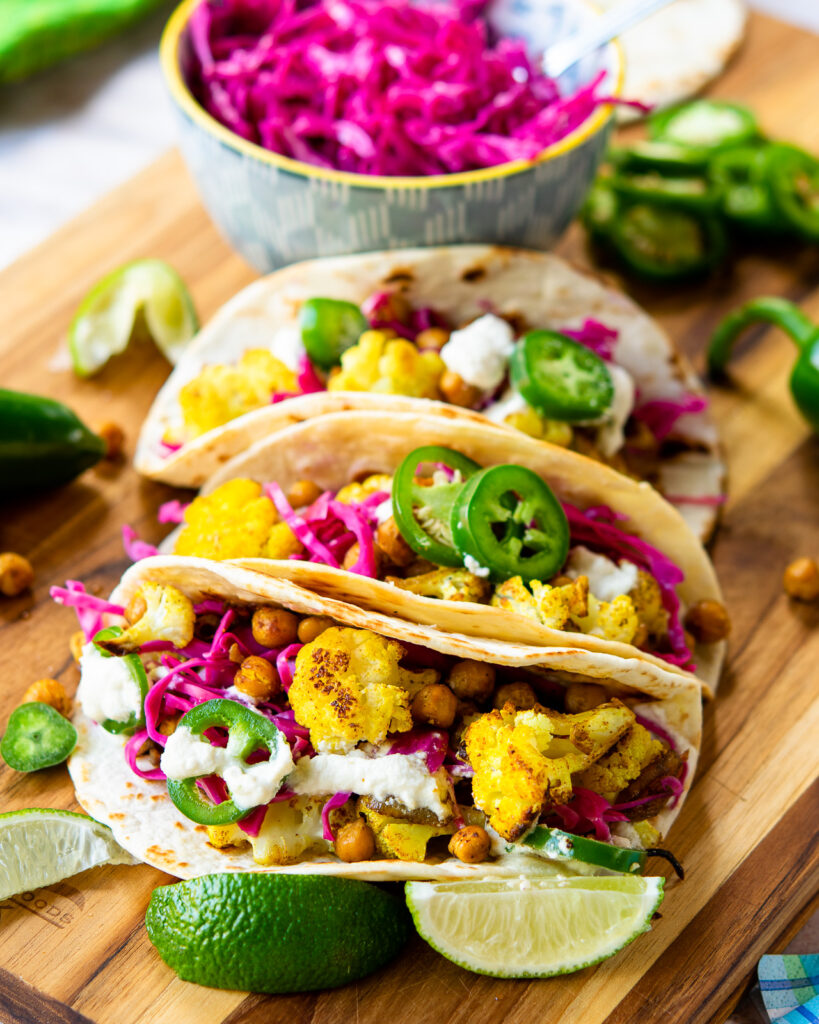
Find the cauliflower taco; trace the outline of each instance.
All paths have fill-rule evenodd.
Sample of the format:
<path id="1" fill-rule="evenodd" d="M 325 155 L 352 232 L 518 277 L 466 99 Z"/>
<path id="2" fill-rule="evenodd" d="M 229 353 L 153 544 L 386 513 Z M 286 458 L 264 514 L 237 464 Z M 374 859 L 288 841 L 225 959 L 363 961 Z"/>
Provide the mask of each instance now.
<path id="1" fill-rule="evenodd" d="M 692 369 L 659 326 L 628 298 L 551 254 L 486 246 L 459 246 L 385 252 L 317 260 L 289 266 L 246 288 L 222 309 L 192 343 L 155 400 L 140 437 L 135 463 L 141 473 L 173 484 L 199 487 L 228 458 L 286 425 L 337 409 L 385 409 L 485 419 L 511 430 L 579 452 L 656 486 L 704 540 L 711 533 L 722 499 L 724 469 L 703 389 Z"/>
<path id="2" fill-rule="evenodd" d="M 224 465 L 189 506 L 164 507 L 162 517 L 182 521 L 161 547 L 166 553 L 235 561 L 247 568 L 288 579 L 315 592 L 446 631 L 542 646 L 569 645 L 627 658 L 639 657 L 669 671 L 697 675 L 709 686 L 716 687 L 730 626 L 710 559 L 679 514 L 652 489 L 580 454 L 471 420 L 405 412 L 351 411 L 328 414 L 284 428 Z"/>
<path id="3" fill-rule="evenodd" d="M 54 596 L 77 609 L 86 635 L 75 719 L 80 741 L 68 764 L 80 804 L 96 819 L 108 824 L 123 847 L 142 860 L 183 879 L 211 872 L 256 871 L 312 872 L 378 880 L 641 870 L 647 852 L 657 852 L 691 784 L 700 744 L 701 702 L 697 685 L 636 658 L 620 659 L 571 647 L 541 648 L 448 634 L 322 597 L 290 583 L 204 560 L 156 557 L 132 566 L 108 602 L 91 596 L 77 583 Z"/>

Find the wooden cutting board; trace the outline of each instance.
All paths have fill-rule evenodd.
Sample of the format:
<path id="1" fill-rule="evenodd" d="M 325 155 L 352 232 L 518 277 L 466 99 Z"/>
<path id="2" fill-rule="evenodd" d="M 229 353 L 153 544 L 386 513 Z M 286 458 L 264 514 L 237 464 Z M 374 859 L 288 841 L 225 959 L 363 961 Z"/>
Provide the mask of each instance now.
<path id="1" fill-rule="evenodd" d="M 0 902 L 0 1020 L 7 1024 L 91 1021 L 118 1024 L 393 1021 L 400 1024 L 531 1024 L 624 1024 L 635 1021 L 687 1024 L 724 1020 L 760 955 L 801 920 L 816 892 L 819 875 L 817 762 L 819 607 L 793 604 L 781 592 L 782 569 L 795 556 L 819 553 L 819 443 L 795 412 L 785 386 L 795 351 L 778 332 L 759 330 L 744 346 L 736 365 L 737 389 L 713 391 L 714 411 L 725 442 L 730 472 L 730 497 L 713 553 L 733 621 L 730 661 L 717 700 L 707 707 L 702 762 L 692 791 L 669 841 L 686 868 L 686 882 L 669 881 L 661 916 L 652 929 L 615 959 L 570 977 L 538 982 L 498 981 L 469 974 L 447 962 L 416 938 L 397 961 L 374 977 L 334 992 L 278 998 L 198 988 L 178 980 L 154 953 L 142 924 L 151 889 L 172 879 L 147 866 L 96 869 L 57 885 Z M 188 281 L 203 319 L 255 275 L 219 239 L 199 204 L 178 154 L 170 153 L 0 276 L 0 384 L 48 394 L 70 403 L 92 426 L 110 419 L 124 426 L 131 454 L 140 423 L 168 369 L 159 356 L 143 347 L 117 360 L 91 382 L 78 382 L 65 368 L 63 340 L 72 312 L 86 289 L 113 266 L 142 255 L 169 259 Z M 78 676 L 67 647 L 74 616 L 48 602 L 48 586 L 79 577 L 101 595 L 109 592 L 127 565 L 118 536 L 125 521 L 153 542 L 163 533 L 154 520 L 158 503 L 182 494 L 141 479 L 125 464 L 95 470 L 54 494 L 9 503 L 0 510 L 0 549 L 24 552 L 36 568 L 35 590 L 17 600 L 0 600 L 0 721 L 4 721 L 27 685 L 38 677 L 56 675 L 73 691 Z M 743 51 L 712 93 L 752 104 L 767 130 L 819 151 L 819 38 L 755 15 Z M 819 252 L 782 245 L 771 257 L 744 255 L 728 278 L 705 287 L 636 293 L 699 366 L 710 330 L 725 311 L 754 293 L 786 294 L 819 319 Z M 77 808 L 63 767 L 27 776 L 0 767 L 2 810 L 34 806 Z M 580 233 L 573 232 L 560 251 L 586 263 Z"/>

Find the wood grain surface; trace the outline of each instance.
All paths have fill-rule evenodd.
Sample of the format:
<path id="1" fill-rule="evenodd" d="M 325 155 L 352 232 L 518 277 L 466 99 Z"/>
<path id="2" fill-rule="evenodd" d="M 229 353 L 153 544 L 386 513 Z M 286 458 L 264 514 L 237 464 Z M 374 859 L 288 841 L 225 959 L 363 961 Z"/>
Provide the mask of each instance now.
<path id="1" fill-rule="evenodd" d="M 148 866 L 96 869 L 57 885 L 0 902 L 0 1019 L 6 1024 L 136 1024 L 404 1022 L 415 1024 L 624 1023 L 634 1021 L 688 1024 L 723 1020 L 758 958 L 811 900 L 819 885 L 817 754 L 819 607 L 792 604 L 781 591 L 781 573 L 788 560 L 819 549 L 819 443 L 793 409 L 785 384 L 795 352 L 777 331 L 759 330 L 740 349 L 734 389 L 713 390 L 714 411 L 726 445 L 731 493 L 713 553 L 733 620 L 730 663 L 717 700 L 706 709 L 703 757 L 693 789 L 669 842 L 686 867 L 686 882 L 669 880 L 661 917 L 651 931 L 613 960 L 570 977 L 540 982 L 498 981 L 465 973 L 415 938 L 398 961 L 369 979 L 333 992 L 277 998 L 198 988 L 180 981 L 158 959 L 143 928 L 144 913 L 152 888 L 171 880 Z M 189 283 L 203 320 L 255 274 L 222 243 L 200 206 L 178 154 L 170 153 L 1 275 L 0 384 L 48 394 L 70 403 L 92 426 L 111 419 L 125 427 L 130 453 L 149 403 L 168 371 L 162 359 L 145 345 L 119 358 L 91 382 L 79 382 L 67 371 L 63 338 L 72 313 L 86 289 L 111 267 L 138 256 L 158 256 L 173 263 Z M 55 675 L 73 691 L 78 675 L 67 647 L 74 616 L 48 602 L 48 586 L 79 577 L 100 595 L 109 592 L 127 565 L 119 537 L 124 521 L 154 542 L 163 535 L 154 518 L 158 503 L 182 493 L 139 479 L 127 462 L 94 470 L 54 494 L 10 502 L 0 510 L 0 550 L 21 551 L 32 560 L 37 575 L 33 592 L 0 604 L 0 722 L 34 678 Z M 819 151 L 819 38 L 755 15 L 743 51 L 711 93 L 751 103 L 768 131 Z M 742 253 L 730 275 L 705 287 L 634 292 L 701 368 L 705 339 L 723 312 L 755 293 L 788 295 L 819 319 L 819 253 L 790 246 L 771 252 Z M 2 810 L 33 806 L 77 808 L 64 767 L 26 776 L 0 768 Z M 579 232 L 571 232 L 559 251 L 588 264 Z"/>

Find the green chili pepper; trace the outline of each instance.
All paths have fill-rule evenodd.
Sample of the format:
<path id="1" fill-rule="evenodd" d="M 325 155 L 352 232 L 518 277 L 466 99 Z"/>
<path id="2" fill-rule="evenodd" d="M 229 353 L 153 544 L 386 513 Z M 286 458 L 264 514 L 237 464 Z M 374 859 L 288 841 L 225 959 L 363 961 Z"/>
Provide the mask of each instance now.
<path id="1" fill-rule="evenodd" d="M 586 197 L 581 213 L 582 219 L 593 240 L 599 244 L 606 245 L 609 241 L 612 228 L 618 212 L 619 201 L 617 196 L 607 180 L 599 177 L 594 183 Z"/>
<path id="2" fill-rule="evenodd" d="M 781 144 L 771 145 L 767 160 L 767 177 L 775 207 L 790 227 L 807 240 L 819 242 L 819 160 L 797 147 Z"/>
<path id="3" fill-rule="evenodd" d="M 52 399 L 0 388 L 0 494 L 19 493 L 65 483 L 99 461 L 105 453 L 105 444 L 102 438 L 91 432 L 68 407 Z"/>
<path id="4" fill-rule="evenodd" d="M 357 342 L 362 334 L 369 328 L 369 324 L 358 306 L 348 301 L 324 298 L 310 298 L 302 305 L 299 315 L 299 320 L 302 342 L 311 361 L 323 369 L 328 370 L 339 364 L 343 353 Z"/>
<path id="5" fill-rule="evenodd" d="M 272 758 L 277 755 L 280 743 L 286 742 L 274 723 L 262 715 L 230 699 L 217 698 L 196 706 L 181 717 L 176 729 L 186 728 L 197 737 L 210 728 L 221 727 L 228 730 L 227 753 L 244 761 L 256 750 L 267 747 Z M 197 787 L 195 776 L 182 780 L 167 779 L 168 794 L 175 805 L 186 817 L 200 825 L 224 825 L 233 823 L 248 815 L 253 808 L 239 808 L 231 798 L 219 804 L 212 804 Z"/>
<path id="6" fill-rule="evenodd" d="M 463 558 L 453 546 L 450 524 L 452 507 L 466 480 L 473 476 L 480 468 L 479 464 L 458 452 L 441 446 L 425 446 L 410 452 L 401 463 L 394 476 L 392 491 L 393 516 L 400 532 L 410 547 L 420 555 L 437 565 L 454 567 L 463 566 Z M 444 483 L 431 483 L 425 486 L 415 480 L 422 465 L 444 466 L 460 475 L 460 479 Z"/>
<path id="7" fill-rule="evenodd" d="M 489 571 L 491 579 L 498 582 L 520 575 L 525 582 L 550 579 L 562 566 L 567 556 L 569 544 L 569 528 L 565 512 L 548 485 L 533 471 L 517 465 L 501 465 L 484 469 L 470 478 L 456 499 L 452 511 L 451 526 L 454 543 L 464 559 L 468 555 Z"/>
<path id="8" fill-rule="evenodd" d="M 625 266 L 644 278 L 659 281 L 667 281 L 691 278 L 707 272 L 722 261 L 726 248 L 725 234 L 719 219 L 706 214 L 653 203 L 642 202 L 629 205 L 620 210 L 613 226 L 612 243 Z"/>
<path id="9" fill-rule="evenodd" d="M 722 211 L 737 225 L 751 230 L 774 231 L 784 229 L 788 225 L 775 207 L 767 178 L 767 159 L 770 148 L 767 144 L 760 146 L 745 146 L 729 149 L 714 155 L 710 165 L 710 175 L 722 191 Z"/>
<path id="10" fill-rule="evenodd" d="M 547 418 L 571 422 L 580 422 L 598 419 L 611 407 L 614 397 L 614 387 L 611 375 L 602 359 L 587 347 L 557 332 L 541 330 L 528 333 L 515 345 L 510 361 L 510 379 L 513 386 L 527 402 Z"/>
<path id="11" fill-rule="evenodd" d="M 758 137 L 760 133 L 758 124 L 753 113 L 746 107 L 727 102 L 701 99 L 682 104 L 660 112 L 649 118 L 648 126 L 651 139 L 704 149 L 715 150 L 729 146 L 742 145 Z"/>
<path id="12" fill-rule="evenodd" d="M 771 297 L 752 300 L 730 314 L 720 323 L 713 335 L 708 350 L 708 369 L 715 378 L 723 375 L 736 340 L 746 327 L 759 322 L 774 324 L 791 337 L 800 351 L 790 376 L 790 388 L 794 399 L 802 414 L 815 431 L 819 432 L 819 328 L 794 304 L 784 299 Z"/>
<path id="13" fill-rule="evenodd" d="M 106 731 L 116 734 L 131 734 L 143 727 L 145 723 L 144 710 L 144 702 L 149 690 L 148 679 L 142 662 L 138 654 L 132 653 L 124 656 L 120 659 L 125 665 L 139 691 L 140 696 L 139 709 L 132 712 L 128 719 L 124 721 L 109 719 L 99 723 Z M 94 646 L 102 657 L 111 658 L 116 657 L 99 645 L 98 641 L 109 640 L 121 635 L 123 631 L 120 626 L 111 626 L 97 632 L 93 639 Z"/>
<path id="14" fill-rule="evenodd" d="M 30 772 L 63 763 L 77 744 L 77 732 L 69 721 L 50 705 L 38 702 L 21 704 L 11 714 L 5 734 L 0 745 L 0 754 L 10 767 L 19 772 Z"/>
<path id="15" fill-rule="evenodd" d="M 678 145 L 670 142 L 644 140 L 622 148 L 612 148 L 609 153 L 609 159 L 619 171 L 636 172 L 653 171 L 672 176 L 690 176 L 703 174 L 708 168 L 709 154 L 706 149 Z"/>
<path id="16" fill-rule="evenodd" d="M 640 873 L 645 864 L 647 856 L 644 850 L 622 848 L 590 838 L 576 835 L 558 829 L 545 826 L 538 826 L 522 840 L 522 844 L 544 857 L 557 860 L 570 859 L 614 871 L 625 873 Z M 511 852 L 515 847 L 506 847 Z"/>
<path id="17" fill-rule="evenodd" d="M 712 212 L 718 206 L 721 195 L 721 189 L 704 175 L 690 176 L 667 176 L 655 171 L 647 171 L 640 173 L 616 173 L 611 180 L 611 185 L 617 194 L 629 200 L 640 202 L 657 202 L 668 206 L 704 212 Z"/>

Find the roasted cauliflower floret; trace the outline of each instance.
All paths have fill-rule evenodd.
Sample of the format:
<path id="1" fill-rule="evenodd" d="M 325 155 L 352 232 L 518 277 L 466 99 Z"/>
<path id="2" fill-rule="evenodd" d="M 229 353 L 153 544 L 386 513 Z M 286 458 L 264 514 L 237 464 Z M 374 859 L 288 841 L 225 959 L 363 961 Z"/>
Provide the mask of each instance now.
<path id="1" fill-rule="evenodd" d="M 476 806 L 486 813 L 493 828 L 506 839 L 515 841 L 535 822 L 546 807 L 567 803 L 573 795 L 573 776 L 603 756 L 625 733 L 634 721 L 634 714 L 617 699 L 578 715 L 566 715 L 543 708 L 516 712 L 511 704 L 481 716 L 470 724 L 465 733 L 466 755 L 475 772 L 473 779 L 473 797 Z"/>
<path id="2" fill-rule="evenodd" d="M 287 559 L 294 555 L 303 553 L 305 549 L 286 522 L 276 522 L 271 528 L 261 554 L 263 558 L 276 559 Z"/>
<path id="3" fill-rule="evenodd" d="M 248 843 L 252 846 L 254 862 L 264 866 L 294 863 L 306 852 L 315 847 L 329 852 L 331 846 L 323 837 L 321 815 L 324 799 L 315 797 L 294 797 L 287 801 L 279 801 L 268 806 L 259 834 L 254 837 L 249 836 L 235 824 L 224 826 L 207 826 L 208 840 L 211 845 L 219 849 L 231 846 L 241 846 Z"/>
<path id="4" fill-rule="evenodd" d="M 632 781 L 638 778 L 644 769 L 662 754 L 663 746 L 661 742 L 653 737 L 650 732 L 636 721 L 610 750 L 602 757 L 582 772 L 576 779 L 577 783 L 611 800 Z"/>
<path id="5" fill-rule="evenodd" d="M 138 650 L 142 645 L 151 641 L 170 641 L 176 649 L 186 647 L 193 639 L 195 616 L 194 608 L 191 600 L 174 587 L 145 581 L 140 587 L 138 592 L 145 604 L 145 609 L 140 617 L 117 637 L 101 642 L 100 646 L 114 654 L 124 654 Z"/>
<path id="6" fill-rule="evenodd" d="M 194 438 L 222 425 L 243 414 L 268 405 L 274 392 L 298 392 L 296 376 L 287 366 L 265 349 L 252 349 L 245 352 L 236 365 L 209 365 L 204 367 L 198 376 L 184 385 L 180 392 L 179 400 L 187 438 Z"/>
<path id="7" fill-rule="evenodd" d="M 530 436 L 564 447 L 571 445 L 573 438 L 573 428 L 567 423 L 562 421 L 549 419 L 541 416 L 532 407 L 528 406 L 525 410 L 512 413 L 504 418 L 504 423 Z"/>
<path id="8" fill-rule="evenodd" d="M 311 742 L 315 748 L 324 752 L 348 753 L 359 741 L 382 743 L 389 733 L 408 731 L 413 725 L 409 709 L 412 694 L 424 685 L 437 681 L 439 674 L 432 669 L 414 673 L 399 666 L 404 648 L 396 641 L 385 638 L 365 629 L 331 627 L 301 649 L 296 658 L 294 680 L 288 695 L 297 722 L 309 729 Z"/>
<path id="9" fill-rule="evenodd" d="M 539 616 L 537 606 L 531 591 L 527 588 L 520 576 L 515 576 L 496 586 L 490 602 L 491 606 L 507 610 L 538 620 Z"/>
<path id="10" fill-rule="evenodd" d="M 432 351 L 421 352 L 409 341 L 391 338 L 381 331 L 371 330 L 363 333 L 357 344 L 346 350 L 341 357 L 342 370 L 329 379 L 328 390 L 367 391 L 431 398 L 438 398 L 438 382 L 446 367 L 438 354 Z"/>
<path id="11" fill-rule="evenodd" d="M 363 814 L 375 837 L 376 849 L 384 856 L 408 861 L 423 862 L 426 858 L 426 847 L 431 838 L 452 834 L 455 830 L 454 818 L 445 822 L 438 820 L 435 814 L 426 810 L 412 812 L 408 815 L 391 815 L 375 808 L 370 798 L 360 797 L 357 806 L 359 813 Z M 442 794 L 447 790 L 442 778 L 438 787 Z"/>
<path id="12" fill-rule="evenodd" d="M 490 585 L 487 580 L 472 573 L 465 569 L 442 568 L 405 579 L 389 576 L 385 577 L 387 582 L 401 589 L 418 595 L 447 600 L 483 603 L 489 595 Z"/>
<path id="13" fill-rule="evenodd" d="M 392 477 L 386 474 L 374 474 L 359 482 L 353 482 L 344 486 L 337 492 L 335 500 L 347 504 L 354 504 L 362 502 L 374 494 L 381 492 L 391 493 Z"/>
<path id="14" fill-rule="evenodd" d="M 639 627 L 639 620 L 630 596 L 619 595 L 609 602 L 598 601 L 593 595 L 589 594 L 587 616 L 573 619 L 574 623 L 582 632 L 614 641 L 631 643 L 635 636 Z"/>
<path id="15" fill-rule="evenodd" d="M 662 594 L 656 579 L 648 573 L 642 570 L 638 570 L 638 581 L 628 595 L 631 600 L 640 622 L 645 624 L 650 635 L 657 636 L 663 636 L 667 633 L 668 621 L 668 614 L 663 605 Z"/>
<path id="16" fill-rule="evenodd" d="M 273 502 L 263 494 L 261 484 L 248 479 L 235 479 L 221 485 L 210 494 L 195 498 L 184 513 L 185 524 L 175 543 L 173 554 L 204 557 L 220 560 L 245 557 L 285 557 L 300 550 L 301 546 L 286 524 L 281 523 Z M 269 548 L 275 536 L 277 554 L 270 553 Z"/>

